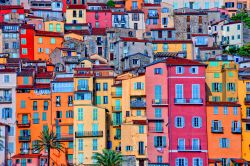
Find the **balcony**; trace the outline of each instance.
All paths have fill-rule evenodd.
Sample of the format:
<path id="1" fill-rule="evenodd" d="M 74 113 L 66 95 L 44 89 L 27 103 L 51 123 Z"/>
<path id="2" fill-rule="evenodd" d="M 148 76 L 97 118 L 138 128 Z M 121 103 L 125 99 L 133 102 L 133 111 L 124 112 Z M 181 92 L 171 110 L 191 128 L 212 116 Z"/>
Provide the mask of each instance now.
<path id="1" fill-rule="evenodd" d="M 218 127 L 214 128 L 216 127 L 211 127 L 211 132 L 214 133 L 223 133 L 224 131 L 223 127 Z"/>
<path id="2" fill-rule="evenodd" d="M 152 105 L 155 106 L 163 106 L 168 105 L 167 99 L 153 99 L 152 101 Z"/>
<path id="3" fill-rule="evenodd" d="M 238 128 L 232 128 L 231 132 L 234 134 L 241 134 L 242 131 L 240 127 L 236 127 Z"/>
<path id="4" fill-rule="evenodd" d="M 21 128 L 30 127 L 30 121 L 24 121 L 20 122 L 16 121 L 17 123 L 16 122 L 17 126 L 17 127 Z"/>
<path id="5" fill-rule="evenodd" d="M 185 98 L 175 98 L 174 103 L 177 104 L 203 104 L 203 99 L 199 98 L 189 98 L 191 99 Z"/>
<path id="6" fill-rule="evenodd" d="M 89 137 L 102 137 L 103 135 L 103 131 L 85 131 L 81 132 L 75 132 L 75 136 L 76 138 Z"/>
<path id="7" fill-rule="evenodd" d="M 142 100 L 134 100 L 130 102 L 130 107 L 133 108 L 145 108 L 146 106 L 146 102 Z"/>
<path id="8" fill-rule="evenodd" d="M 197 152 L 201 151 L 201 146 L 177 146 L 177 150 L 180 151 L 184 151 L 182 152 L 186 151 L 190 151 L 195 152 L 196 151 Z"/>
<path id="9" fill-rule="evenodd" d="M 0 103 L 11 103 L 12 102 L 12 98 L 10 97 L 4 96 L 0 96 Z"/>
<path id="10" fill-rule="evenodd" d="M 78 85 L 77 88 L 78 91 L 88 91 L 89 89 L 89 87 L 87 86 Z"/>
<path id="11" fill-rule="evenodd" d="M 20 148 L 20 154 L 29 154 L 29 150 L 31 149 Z"/>
<path id="12" fill-rule="evenodd" d="M 153 127 L 149 127 L 148 130 L 149 132 L 156 133 L 162 133 L 163 131 L 163 127 L 157 127 L 159 128 Z"/>
<path id="13" fill-rule="evenodd" d="M 250 98 L 248 97 L 246 98 L 245 99 L 245 104 L 250 105 Z"/>
<path id="14" fill-rule="evenodd" d="M 120 112 L 121 110 L 121 106 L 112 106 L 113 113 L 114 112 Z"/>
<path id="15" fill-rule="evenodd" d="M 122 97 L 122 93 L 112 92 L 111 91 L 111 96 L 114 97 Z"/>
<path id="16" fill-rule="evenodd" d="M 31 138 L 29 137 L 31 136 L 19 136 L 18 138 L 20 142 L 29 142 Z"/>
<path id="17" fill-rule="evenodd" d="M 148 13 L 148 18 L 154 19 L 159 18 L 159 14 L 157 13 Z"/>
<path id="18" fill-rule="evenodd" d="M 61 134 L 56 136 L 58 137 L 56 139 L 61 142 L 73 141 L 73 134 Z"/>

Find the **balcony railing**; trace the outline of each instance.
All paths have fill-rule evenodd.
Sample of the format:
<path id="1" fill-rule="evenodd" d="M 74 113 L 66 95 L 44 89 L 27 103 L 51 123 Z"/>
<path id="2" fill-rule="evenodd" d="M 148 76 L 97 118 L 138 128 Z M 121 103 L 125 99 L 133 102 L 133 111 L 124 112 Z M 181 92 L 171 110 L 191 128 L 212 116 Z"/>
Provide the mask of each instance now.
<path id="1" fill-rule="evenodd" d="M 175 98 L 174 103 L 177 104 L 203 104 L 203 100 L 200 98 L 189 98 L 191 99 L 185 98 Z"/>
<path id="2" fill-rule="evenodd" d="M 214 133 L 223 133 L 224 131 L 223 127 L 218 127 L 214 128 L 216 127 L 211 127 L 211 132 Z"/>
<path id="3" fill-rule="evenodd" d="M 78 84 L 77 89 L 78 90 L 83 90 L 88 91 L 89 89 L 89 87 L 87 86 L 79 86 Z"/>
<path id="4" fill-rule="evenodd" d="M 121 111 L 121 106 L 112 106 L 112 110 L 115 111 Z"/>
<path id="5" fill-rule="evenodd" d="M 133 108 L 145 108 L 146 106 L 146 102 L 142 100 L 134 100 L 130 102 L 130 107 Z"/>
<path id="6" fill-rule="evenodd" d="M 122 93 L 112 92 L 111 93 L 112 97 L 121 97 L 122 95 Z"/>
<path id="7" fill-rule="evenodd" d="M 245 99 L 245 104 L 250 104 L 250 98 L 248 97 L 246 98 Z"/>
<path id="8" fill-rule="evenodd" d="M 153 99 L 152 101 L 152 105 L 157 105 L 158 106 L 165 105 L 169 104 L 167 103 L 167 99 Z"/>
<path id="9" fill-rule="evenodd" d="M 81 132 L 75 132 L 75 136 L 76 138 L 87 137 L 102 137 L 103 135 L 103 131 L 85 131 Z"/>
<path id="10" fill-rule="evenodd" d="M 4 96 L 0 96 L 0 103 L 11 103 L 12 102 L 12 98 L 10 97 Z"/>
<path id="11" fill-rule="evenodd" d="M 22 128 L 26 127 L 30 127 L 30 121 L 23 121 L 19 122 L 17 121 L 16 125 L 17 123 L 17 127 Z"/>
<path id="12" fill-rule="evenodd" d="M 63 141 L 61 142 L 66 141 L 73 141 L 73 134 L 62 134 L 55 136 L 58 138 L 55 138 L 59 141 Z"/>
<path id="13" fill-rule="evenodd" d="M 158 133 L 159 131 L 159 133 L 163 132 L 163 127 L 157 127 L 159 128 L 154 127 L 150 127 L 148 128 L 149 132 L 153 132 Z"/>
<path id="14" fill-rule="evenodd" d="M 246 87 L 246 91 L 249 92 L 250 92 L 250 87 Z"/>
<path id="15" fill-rule="evenodd" d="M 241 134 L 242 131 L 240 127 L 236 128 L 232 128 L 231 132 L 234 134 Z"/>
<path id="16" fill-rule="evenodd" d="M 201 146 L 197 145 L 199 146 L 177 146 L 177 150 L 180 151 L 201 151 Z"/>
<path id="17" fill-rule="evenodd" d="M 30 141 L 31 137 L 30 139 L 30 136 L 20 136 L 18 137 L 20 142 L 26 142 Z"/>
<path id="18" fill-rule="evenodd" d="M 148 18 L 159 18 L 159 14 L 157 13 L 148 13 Z"/>

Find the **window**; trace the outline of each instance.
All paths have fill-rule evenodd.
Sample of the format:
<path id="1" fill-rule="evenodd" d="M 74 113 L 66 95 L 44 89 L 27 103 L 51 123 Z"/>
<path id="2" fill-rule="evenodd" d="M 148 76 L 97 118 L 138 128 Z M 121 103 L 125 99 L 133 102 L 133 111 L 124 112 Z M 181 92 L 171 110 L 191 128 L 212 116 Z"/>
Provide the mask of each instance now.
<path id="1" fill-rule="evenodd" d="M 222 83 L 212 83 L 212 92 L 222 92 Z"/>
<path id="2" fill-rule="evenodd" d="M 56 111 L 56 118 L 62 118 L 62 111 Z"/>
<path id="3" fill-rule="evenodd" d="M 54 31 L 54 28 L 52 23 L 49 23 L 49 31 Z"/>
<path id="4" fill-rule="evenodd" d="M 162 73 L 162 68 L 155 68 L 154 70 L 154 74 L 157 75 L 161 75 Z"/>
<path id="5" fill-rule="evenodd" d="M 241 38 L 240 35 L 237 35 L 237 39 L 240 39 Z"/>
<path id="6" fill-rule="evenodd" d="M 10 76 L 8 75 L 4 75 L 4 83 L 9 83 L 10 79 Z"/>
<path id="7" fill-rule="evenodd" d="M 201 103 L 200 94 L 200 84 L 192 84 L 192 100 L 189 102 L 196 103 Z"/>
<path id="8" fill-rule="evenodd" d="M 158 19 L 153 19 L 153 24 L 156 25 L 158 24 Z"/>
<path id="9" fill-rule="evenodd" d="M 22 53 L 23 55 L 27 55 L 28 54 L 27 49 L 28 48 L 22 48 Z"/>
<path id="10" fill-rule="evenodd" d="M 132 9 L 138 9 L 138 2 L 136 1 L 132 1 Z"/>
<path id="11" fill-rule="evenodd" d="M 39 124 L 39 113 L 38 112 L 34 112 L 33 115 L 33 124 Z"/>
<path id="12" fill-rule="evenodd" d="M 60 24 L 56 24 L 56 32 L 61 32 L 61 25 Z"/>
<path id="13" fill-rule="evenodd" d="M 184 158 L 176 158 L 176 166 L 188 166 L 188 159 Z"/>
<path id="14" fill-rule="evenodd" d="M 161 156 L 157 156 L 157 163 L 162 163 L 163 161 L 163 157 Z"/>
<path id="15" fill-rule="evenodd" d="M 42 112 L 42 120 L 45 121 L 47 120 L 47 112 Z"/>
<path id="16" fill-rule="evenodd" d="M 136 116 L 141 116 L 142 114 L 141 115 L 141 110 L 136 110 Z"/>
<path id="17" fill-rule="evenodd" d="M 8 129 L 8 135 L 10 136 L 14 136 L 14 127 L 12 126 L 7 127 Z"/>
<path id="18" fill-rule="evenodd" d="M 192 150 L 200 150 L 200 140 L 196 138 L 193 138 L 192 141 Z"/>
<path id="19" fill-rule="evenodd" d="M 96 109 L 93 109 L 92 118 L 94 120 L 98 120 L 98 109 L 94 108 Z"/>
<path id="20" fill-rule="evenodd" d="M 190 69 L 190 73 L 194 74 L 198 74 L 198 67 L 191 67 Z"/>
<path id="21" fill-rule="evenodd" d="M 228 113 L 228 107 L 225 106 L 224 109 L 223 113 L 225 114 L 223 115 L 227 115 Z"/>
<path id="22" fill-rule="evenodd" d="M 103 96 L 103 104 L 108 104 L 108 96 Z"/>
<path id="23" fill-rule="evenodd" d="M 27 41 L 26 42 L 26 38 L 21 38 L 21 44 L 26 45 Z"/>
<path id="24" fill-rule="evenodd" d="M 82 10 L 79 10 L 79 16 L 81 19 L 82 15 Z"/>
<path id="25" fill-rule="evenodd" d="M 37 101 L 33 101 L 33 110 L 37 110 Z"/>
<path id="26" fill-rule="evenodd" d="M 98 139 L 93 139 L 92 142 L 92 150 L 98 150 Z"/>
<path id="27" fill-rule="evenodd" d="M 78 163 L 81 164 L 84 162 L 84 154 L 83 153 L 79 153 L 78 156 Z"/>
<path id="28" fill-rule="evenodd" d="M 203 162 L 202 158 L 193 158 L 193 166 L 203 166 Z"/>
<path id="29" fill-rule="evenodd" d="M 21 29 L 21 34 L 26 34 L 26 29 Z"/>
<path id="30" fill-rule="evenodd" d="M 246 110 L 246 117 L 249 118 L 250 118 L 250 107 L 247 107 Z"/>
<path id="31" fill-rule="evenodd" d="M 218 106 L 214 106 L 214 114 L 217 115 L 218 115 Z"/>
<path id="32" fill-rule="evenodd" d="M 178 101 L 178 99 L 182 100 L 183 98 L 183 84 L 176 84 L 175 87 L 175 97 Z M 182 102 L 181 100 L 180 102 Z"/>
<path id="33" fill-rule="evenodd" d="M 164 7 L 163 9 L 162 7 L 162 13 L 168 13 L 169 12 L 169 8 Z"/>
<path id="34" fill-rule="evenodd" d="M 199 16 L 198 18 L 199 24 L 202 24 L 202 16 Z"/>
<path id="35" fill-rule="evenodd" d="M 100 83 L 96 83 L 96 89 L 94 90 L 98 91 L 101 91 L 101 87 Z"/>
<path id="36" fill-rule="evenodd" d="M 45 51 L 46 54 L 49 54 L 50 53 L 50 49 L 48 48 L 46 48 Z"/>
<path id="37" fill-rule="evenodd" d="M 163 131 L 162 122 L 158 121 L 156 121 L 155 124 L 155 132 L 162 132 Z"/>
<path id="38" fill-rule="evenodd" d="M 220 138 L 220 148 L 229 148 L 230 146 L 230 140 L 227 138 Z"/>
<path id="39" fill-rule="evenodd" d="M 227 90 L 230 91 L 236 91 L 236 88 L 235 83 L 227 83 Z"/>
<path id="40" fill-rule="evenodd" d="M 60 101 L 61 97 L 60 96 L 56 96 L 56 105 L 57 107 L 61 106 L 61 99 Z"/>
<path id="41" fill-rule="evenodd" d="M 241 28 L 241 26 L 239 25 L 237 25 L 237 30 L 240 30 Z"/>
<path id="42" fill-rule="evenodd" d="M 101 96 L 96 96 L 96 104 L 101 104 Z"/>
<path id="43" fill-rule="evenodd" d="M 140 64 L 140 60 L 138 59 L 132 59 L 132 64 L 135 65 L 139 65 Z"/>
<path id="44" fill-rule="evenodd" d="M 126 147 L 126 151 L 133 151 L 133 146 L 126 146 L 125 149 Z"/>
<path id="45" fill-rule="evenodd" d="M 2 111 L 2 117 L 3 119 L 12 118 L 12 108 L 3 108 Z"/>
<path id="46" fill-rule="evenodd" d="M 183 74 L 184 72 L 184 67 L 182 66 L 176 66 L 176 74 Z"/>
<path id="47" fill-rule="evenodd" d="M 139 125 L 139 133 L 142 134 L 144 133 L 144 126 L 143 125 Z"/>
<path id="48" fill-rule="evenodd" d="M 103 91 L 108 91 L 108 83 L 103 83 Z"/>
<path id="49" fill-rule="evenodd" d="M 175 118 L 175 127 L 178 128 L 183 128 L 185 125 L 185 121 L 184 117 L 178 116 L 176 117 Z"/>
<path id="50" fill-rule="evenodd" d="M 200 117 L 193 117 L 192 120 L 192 127 L 195 128 L 201 128 L 202 126 L 202 118 Z"/>
<path id="51" fill-rule="evenodd" d="M 137 30 L 138 30 L 138 23 L 134 23 L 134 29 Z"/>
<path id="52" fill-rule="evenodd" d="M 156 51 L 157 51 L 157 44 L 153 44 L 153 50 Z"/>
<path id="53" fill-rule="evenodd" d="M 73 17 L 77 17 L 76 14 L 77 16 L 76 11 L 76 10 L 73 10 Z"/>
<path id="54" fill-rule="evenodd" d="M 29 84 L 29 78 L 26 76 L 24 76 L 23 79 L 23 84 L 25 85 Z"/>
<path id="55" fill-rule="evenodd" d="M 155 118 L 162 118 L 162 109 L 160 108 L 156 108 L 155 111 Z"/>
<path id="56" fill-rule="evenodd" d="M 56 42 L 55 38 L 51 38 L 51 44 L 55 44 Z"/>
<path id="57" fill-rule="evenodd" d="M 238 115 L 238 107 L 233 107 L 233 113 L 234 115 Z"/>
<path id="58" fill-rule="evenodd" d="M 250 123 L 246 123 L 246 130 L 249 131 L 250 131 Z"/>
<path id="59" fill-rule="evenodd" d="M 81 150 L 82 152 L 83 148 L 83 139 L 78 139 L 78 150 Z"/>
<path id="60" fill-rule="evenodd" d="M 73 118 L 73 111 L 69 110 L 70 111 L 66 111 L 66 118 Z"/>
<path id="61" fill-rule="evenodd" d="M 144 88 L 144 83 L 140 82 L 135 82 L 134 85 L 134 90 L 143 90 Z"/>
<path id="62" fill-rule="evenodd" d="M 185 139 L 183 138 L 178 138 L 178 150 L 185 150 Z"/>
<path id="63" fill-rule="evenodd" d="M 44 110 L 48 110 L 48 101 L 44 101 Z"/>
<path id="64" fill-rule="evenodd" d="M 8 153 L 14 153 L 14 143 L 13 142 L 9 142 L 8 145 Z"/>
<path id="65" fill-rule="evenodd" d="M 163 51 L 166 52 L 168 51 L 168 44 L 165 44 L 164 42 L 163 47 Z"/>
<path id="66" fill-rule="evenodd" d="M 73 142 L 68 142 L 68 147 L 69 149 L 73 149 L 74 145 Z"/>
<path id="67" fill-rule="evenodd" d="M 41 45 L 43 42 L 43 41 L 42 37 L 39 37 L 38 41 Z"/>
<path id="68" fill-rule="evenodd" d="M 84 115 L 83 108 L 78 108 L 78 120 L 83 120 Z"/>
<path id="69" fill-rule="evenodd" d="M 26 101 L 25 100 L 21 100 L 21 108 L 26 108 Z"/>
<path id="70" fill-rule="evenodd" d="M 190 16 L 187 16 L 186 21 L 186 22 L 190 22 Z"/>
<path id="71" fill-rule="evenodd" d="M 228 25 L 227 27 L 227 32 L 229 32 L 230 31 L 230 27 Z"/>
<path id="72" fill-rule="evenodd" d="M 157 147 L 166 147 L 166 136 L 154 136 L 154 146 Z"/>
<path id="73" fill-rule="evenodd" d="M 187 45 L 186 44 L 182 44 L 182 51 L 186 51 L 187 49 Z"/>
<path id="74" fill-rule="evenodd" d="M 214 73 L 214 78 L 220 78 L 220 73 Z"/>

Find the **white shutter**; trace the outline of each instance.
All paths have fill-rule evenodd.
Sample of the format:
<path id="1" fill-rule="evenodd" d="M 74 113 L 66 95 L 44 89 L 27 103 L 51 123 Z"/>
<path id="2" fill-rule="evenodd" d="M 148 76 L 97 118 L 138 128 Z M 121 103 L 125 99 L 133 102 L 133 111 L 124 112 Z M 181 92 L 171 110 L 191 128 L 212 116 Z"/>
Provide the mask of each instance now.
<path id="1" fill-rule="evenodd" d="M 181 119 L 182 129 L 185 125 L 185 121 L 184 117 L 181 117 L 182 121 Z"/>
<path id="2" fill-rule="evenodd" d="M 176 158 L 176 166 L 179 166 L 179 158 Z"/>
<path id="3" fill-rule="evenodd" d="M 198 118 L 199 128 L 203 127 L 202 126 L 202 118 L 200 117 Z"/>
<path id="4" fill-rule="evenodd" d="M 199 158 L 199 166 L 203 166 L 203 162 L 202 158 Z"/>
<path id="5" fill-rule="evenodd" d="M 184 165 L 187 166 L 188 166 L 188 159 L 186 157 L 184 160 Z"/>

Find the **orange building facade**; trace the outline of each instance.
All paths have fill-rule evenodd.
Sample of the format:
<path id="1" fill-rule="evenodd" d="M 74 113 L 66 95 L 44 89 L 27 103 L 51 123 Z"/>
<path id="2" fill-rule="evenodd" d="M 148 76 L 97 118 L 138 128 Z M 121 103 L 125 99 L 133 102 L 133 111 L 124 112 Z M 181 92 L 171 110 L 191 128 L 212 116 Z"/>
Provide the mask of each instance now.
<path id="1" fill-rule="evenodd" d="M 40 31 L 36 31 L 36 33 L 34 39 L 34 60 L 43 60 L 47 61 L 49 60 L 49 56 L 52 51 L 57 47 L 61 47 L 62 43 L 64 39 L 63 35 L 62 33 L 54 32 Z"/>
<path id="2" fill-rule="evenodd" d="M 209 165 L 228 165 L 241 164 L 237 162 L 242 161 L 241 156 L 241 118 L 241 114 L 240 105 L 236 103 L 230 102 L 207 102 L 207 125 L 208 145 L 208 149 Z"/>

